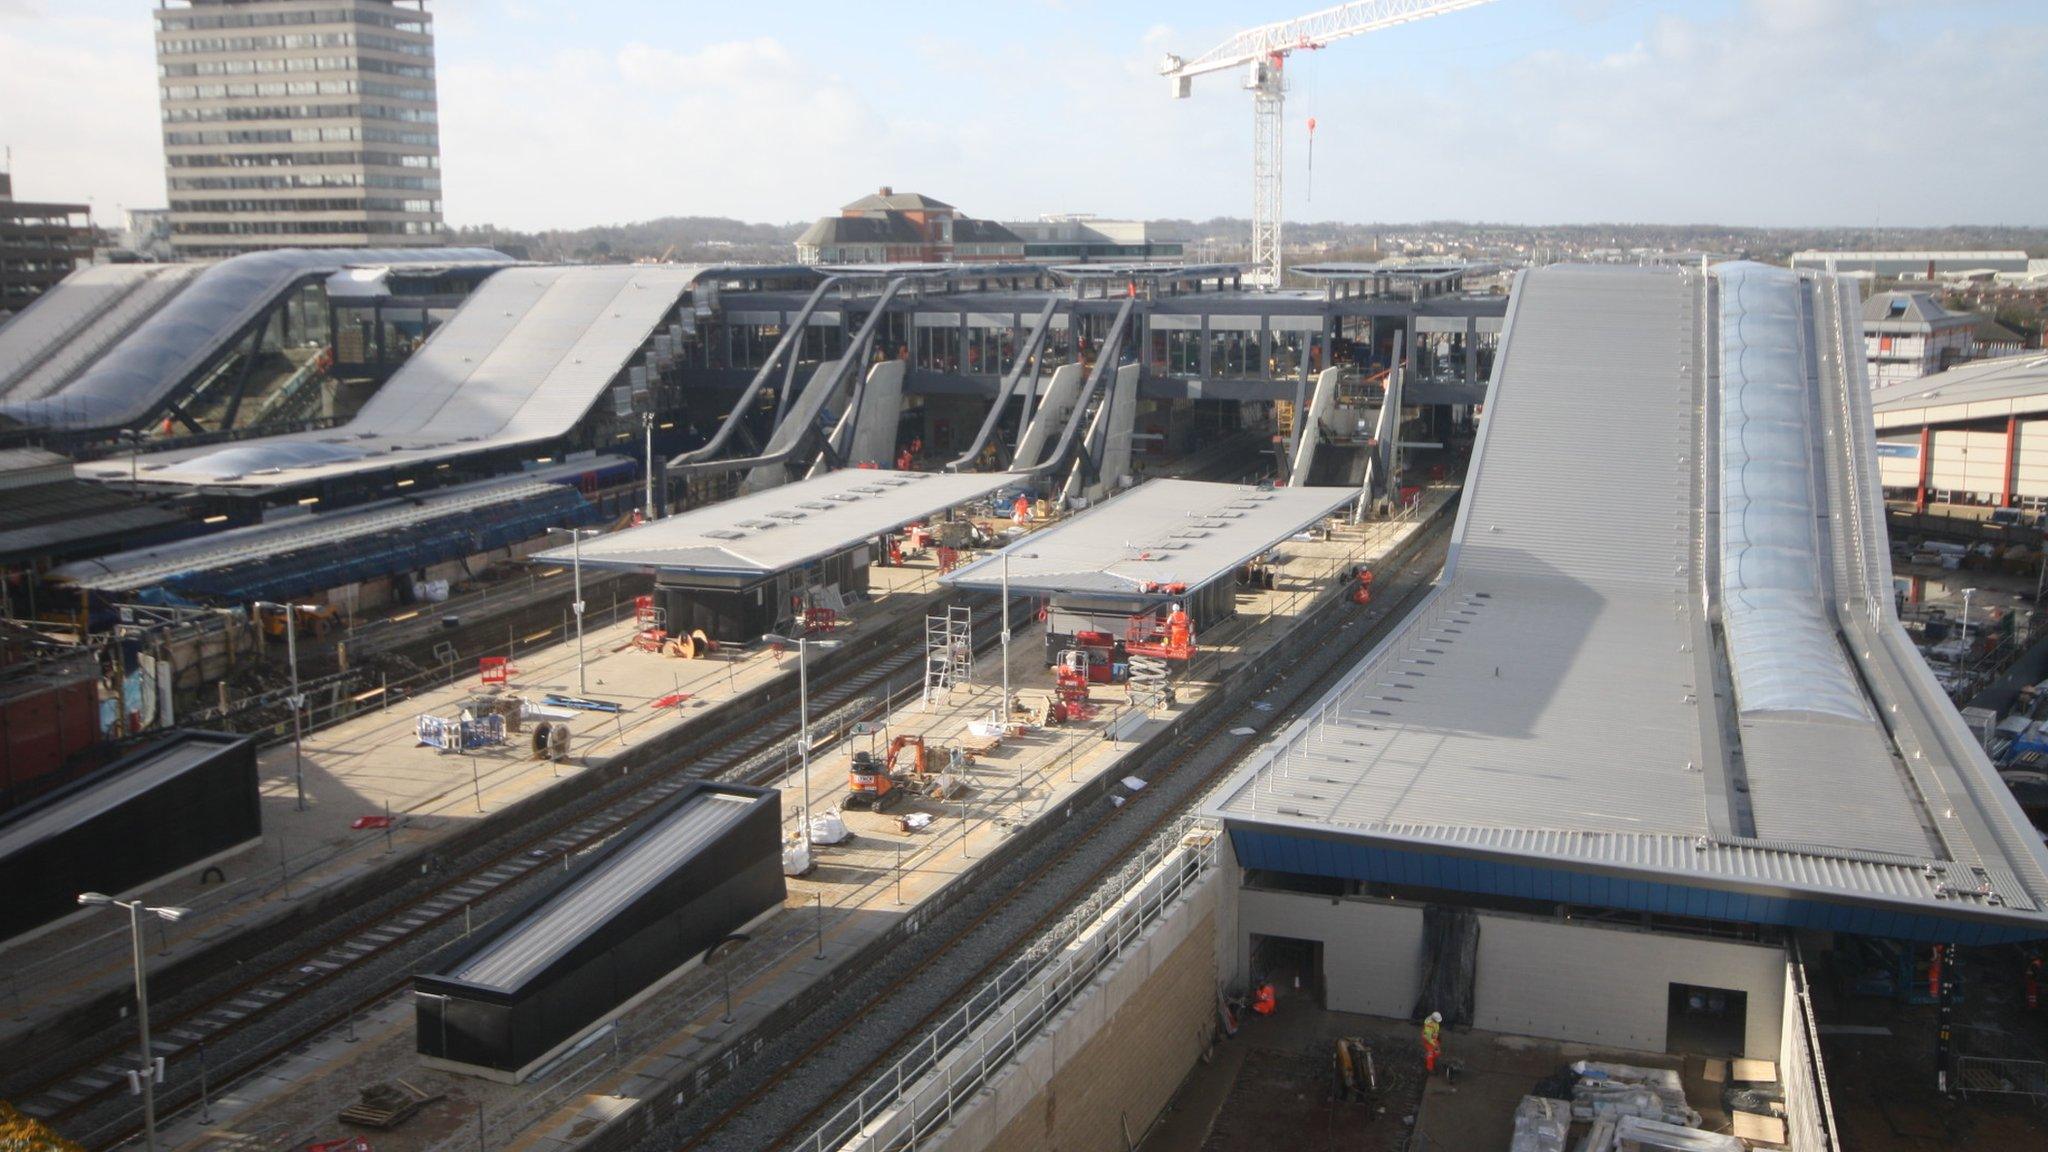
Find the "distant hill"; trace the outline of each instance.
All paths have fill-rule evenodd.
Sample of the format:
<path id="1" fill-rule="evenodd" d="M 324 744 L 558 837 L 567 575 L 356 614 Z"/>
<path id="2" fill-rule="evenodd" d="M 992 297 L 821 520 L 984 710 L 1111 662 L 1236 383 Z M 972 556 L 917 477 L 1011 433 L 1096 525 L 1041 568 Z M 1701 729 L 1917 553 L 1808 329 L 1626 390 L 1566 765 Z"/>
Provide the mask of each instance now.
<path id="1" fill-rule="evenodd" d="M 1456 221 L 1376 223 L 1288 221 L 1284 235 L 1287 248 L 1322 258 L 1353 258 L 1372 253 L 1499 259 L 1529 256 L 1558 260 L 1594 250 L 1702 251 L 1780 261 L 1801 249 L 2023 249 L 2038 257 L 2048 257 L 2048 229 L 1976 225 L 1929 228 L 1830 227 L 1746 228 L 1709 224 L 1606 224 L 1534 225 Z M 639 260 L 786 262 L 794 259 L 794 241 L 808 223 L 764 224 L 721 217 L 671 216 L 641 222 L 528 232 L 485 225 L 453 228 L 450 242 L 492 246 L 526 258 L 545 261 L 620 262 Z M 1188 241 L 1190 260 L 1242 260 L 1251 230 L 1246 218 L 1218 217 L 1204 220 L 1163 219 L 1152 222 Z"/>
<path id="2" fill-rule="evenodd" d="M 484 225 L 452 228 L 450 243 L 494 247 L 525 258 L 542 261 L 621 262 L 667 258 L 683 262 L 725 261 L 786 262 L 794 259 L 793 243 L 805 224 L 778 225 L 751 223 L 723 217 L 675 216 L 633 223 L 529 232 Z"/>

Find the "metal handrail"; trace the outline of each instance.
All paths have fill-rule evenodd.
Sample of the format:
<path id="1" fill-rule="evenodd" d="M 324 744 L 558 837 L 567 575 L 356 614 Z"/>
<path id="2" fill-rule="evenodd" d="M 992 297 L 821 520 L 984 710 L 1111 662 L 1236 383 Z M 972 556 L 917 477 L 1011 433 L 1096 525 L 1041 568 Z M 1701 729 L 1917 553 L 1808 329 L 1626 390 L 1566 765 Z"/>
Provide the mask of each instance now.
<path id="1" fill-rule="evenodd" d="M 1011 471 L 1024 476 L 1037 476 L 1054 470 L 1065 464 L 1075 445 L 1077 435 L 1093 403 L 1102 393 L 1107 381 L 1113 379 L 1127 326 L 1135 304 L 1135 299 L 1125 299 L 1117 313 L 1106 337 L 1098 350 L 1096 362 L 1067 420 L 1059 440 L 1039 462 L 1026 467 L 1013 460 Z"/>
<path id="2" fill-rule="evenodd" d="M 881 1073 L 798 1146 L 818 1152 L 846 1148 L 869 1152 L 911 1148 L 946 1124 L 1016 1054 L 1172 907 L 1196 880 L 1217 863 L 1220 832 L 1193 817 L 1182 817 L 1145 845 L 1130 863 L 1101 885 L 956 1010 L 929 1030 L 926 1040 Z"/>
<path id="3" fill-rule="evenodd" d="M 704 445 L 674 457 L 666 466 L 673 470 L 695 462 L 709 459 L 722 449 L 743 422 L 752 402 L 787 355 L 793 365 L 798 351 L 798 344 L 808 327 L 810 317 L 828 293 L 842 281 L 840 276 L 828 276 L 818 284 L 742 393 L 719 428 Z M 785 402 L 789 388 L 783 388 Z"/>
<path id="4" fill-rule="evenodd" d="M 1034 393 L 1040 368 L 1037 363 L 1046 338 L 1051 329 L 1051 320 L 1059 301 L 1057 297 L 1047 301 L 1023 346 L 1019 349 L 1010 372 L 1003 380 L 989 412 L 977 434 L 965 452 L 945 466 L 947 471 L 957 471 L 972 464 L 995 429 L 1010 397 L 1016 389 L 1028 367 L 1034 377 Z"/>

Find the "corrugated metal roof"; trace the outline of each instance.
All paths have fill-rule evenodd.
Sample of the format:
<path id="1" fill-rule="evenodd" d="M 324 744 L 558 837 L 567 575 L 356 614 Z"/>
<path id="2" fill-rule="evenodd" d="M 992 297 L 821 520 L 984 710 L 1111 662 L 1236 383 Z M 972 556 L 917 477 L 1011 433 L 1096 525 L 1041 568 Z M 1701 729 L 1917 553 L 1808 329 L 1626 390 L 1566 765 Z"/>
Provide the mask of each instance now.
<path id="1" fill-rule="evenodd" d="M 1184 584 L 1191 590 L 1226 574 L 1357 498 L 1357 489 L 1324 487 L 1271 489 L 1172 479 L 1152 479 L 1057 525 L 941 577 L 949 585 L 991 590 L 1000 588 L 1007 554 L 1010 586 L 1016 594 L 1096 592 L 1124 595 L 1141 594 L 1148 585 Z"/>
<path id="2" fill-rule="evenodd" d="M 729 575 L 759 575 L 785 570 L 821 558 L 989 494 L 1016 479 L 1008 474 L 940 474 L 862 469 L 844 469 L 714 504 L 581 543 L 581 562 L 585 565 Z M 539 554 L 544 559 L 568 563 L 574 550 L 566 546 Z"/>
<path id="3" fill-rule="evenodd" d="M 2037 352 L 1968 363 L 1923 377 L 1873 390 L 1870 398 L 1880 426 L 1899 426 L 1918 422 L 1917 415 L 1921 410 L 1957 406 L 1956 418 L 1966 415 L 1959 406 L 2002 401 L 2033 400 L 2048 397 L 2048 356 Z"/>
<path id="4" fill-rule="evenodd" d="M 1394 633 L 1220 792 L 1210 811 L 1231 823 L 1451 851 L 1470 849 L 1534 857 L 1551 867 L 1610 869 L 1730 887 L 1809 891 L 1836 899 L 1914 903 L 1919 911 L 2038 920 L 2042 851 L 2006 820 L 2010 806 L 1981 756 L 1949 756 L 1944 732 L 1913 730 L 1903 757 L 1878 716 L 1912 729 L 1930 689 L 1860 720 L 1801 712 L 1754 712 L 1724 731 L 1723 686 L 1698 682 L 1723 657 L 1701 662 L 1692 646 L 1706 635 L 1701 506 L 1704 351 L 1718 342 L 1697 273 L 1671 268 L 1546 268 L 1521 277 L 1443 583 Z M 1746 792 L 1755 834 L 1731 832 L 1709 780 Z M 1721 763 L 1724 735 L 1747 762 Z M 1885 674 L 1874 692 L 1914 692 Z M 1834 500 L 1842 463 L 1824 458 Z M 1823 533 L 1832 549 L 1847 547 L 1842 533 Z"/>
<path id="5" fill-rule="evenodd" d="M 520 921 L 446 973 L 447 978 L 506 992 L 513 992 L 585 938 L 599 926 L 649 892 L 677 868 L 716 842 L 747 815 L 757 800 L 719 792 L 704 792 L 640 835 L 629 848 L 616 853 L 541 904 Z"/>
<path id="6" fill-rule="evenodd" d="M 334 513 L 294 517 L 69 563 L 53 569 L 50 575 L 75 586 L 100 591 L 129 591 L 161 584 L 179 576 L 319 547 L 345 547 L 347 543 L 460 512 L 478 510 L 531 498 L 589 470 L 622 462 L 618 456 L 576 461 L 516 477 L 468 484 Z"/>
<path id="7" fill-rule="evenodd" d="M 205 448 L 152 453 L 144 461 L 141 478 L 150 483 L 268 489 L 345 474 L 548 440 L 564 435 L 580 421 L 710 265 L 646 266 L 525 266 L 506 269 L 487 279 L 346 425 L 334 429 L 258 439 L 223 449 Z M 81 465 L 82 474 L 112 479 L 126 475 L 126 460 Z"/>

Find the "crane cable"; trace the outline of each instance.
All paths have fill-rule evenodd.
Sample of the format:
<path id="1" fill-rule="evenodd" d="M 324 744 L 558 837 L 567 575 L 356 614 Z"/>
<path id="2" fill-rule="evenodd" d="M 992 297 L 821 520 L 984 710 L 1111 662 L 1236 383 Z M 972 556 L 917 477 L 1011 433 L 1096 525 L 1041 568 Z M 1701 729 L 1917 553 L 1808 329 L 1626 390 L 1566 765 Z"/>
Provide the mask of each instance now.
<path id="1" fill-rule="evenodd" d="M 1317 122 L 1312 110 L 1317 106 L 1318 76 L 1312 71 L 1309 78 L 1309 104 L 1312 111 L 1306 122 L 1308 136 L 1307 145 L 1307 170 L 1304 185 L 1305 198 L 1304 203 L 1312 203 L 1313 179 L 1313 154 Z"/>

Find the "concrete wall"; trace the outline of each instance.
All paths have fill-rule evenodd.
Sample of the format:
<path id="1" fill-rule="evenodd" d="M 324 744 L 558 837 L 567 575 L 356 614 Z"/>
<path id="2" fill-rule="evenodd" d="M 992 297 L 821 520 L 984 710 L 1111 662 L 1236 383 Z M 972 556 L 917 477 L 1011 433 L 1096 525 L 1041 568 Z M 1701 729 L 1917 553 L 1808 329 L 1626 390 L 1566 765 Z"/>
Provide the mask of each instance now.
<path id="1" fill-rule="evenodd" d="M 1251 889 L 1240 891 L 1235 969 L 1241 983 L 1250 979 L 1250 940 L 1253 934 L 1322 941 L 1326 1003 L 1329 1010 L 1397 1018 L 1409 1016 L 1419 992 L 1422 949 L 1422 909 L 1417 905 Z"/>
<path id="2" fill-rule="evenodd" d="M 1656 1052 L 1665 1051 L 1669 984 L 1676 983 L 1742 991 L 1747 994 L 1745 1056 L 1776 1060 L 1780 1048 L 1786 956 L 1782 948 L 1539 919 L 1482 915 L 1475 1025 L 1482 1029 Z"/>
<path id="3" fill-rule="evenodd" d="M 1677 983 L 1741 991 L 1747 994 L 1745 1055 L 1776 1060 L 1784 1021 L 1785 954 L 1782 948 L 1495 913 L 1481 913 L 1474 1026 L 1479 1029 L 1645 1051 L 1665 1051 L 1669 985 Z M 1248 889 L 1238 894 L 1234 977 L 1240 985 L 1248 978 L 1252 934 L 1322 941 L 1327 1006 L 1333 1010 L 1399 1018 L 1410 1015 L 1419 989 L 1423 911 L 1418 904 Z"/>
<path id="4" fill-rule="evenodd" d="M 1201 1055 L 1216 1024 L 1221 903 L 1236 870 L 1213 867 L 1176 908 L 1018 1054 L 943 1130 L 919 1146 L 949 1152 L 1084 1152 L 1128 1147 L 1127 1141 L 1142 1138 Z"/>

